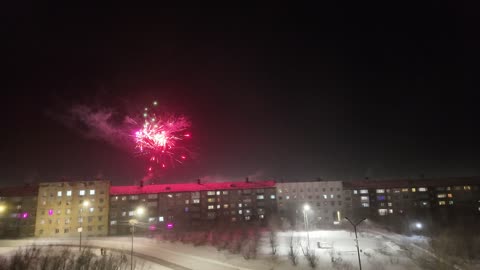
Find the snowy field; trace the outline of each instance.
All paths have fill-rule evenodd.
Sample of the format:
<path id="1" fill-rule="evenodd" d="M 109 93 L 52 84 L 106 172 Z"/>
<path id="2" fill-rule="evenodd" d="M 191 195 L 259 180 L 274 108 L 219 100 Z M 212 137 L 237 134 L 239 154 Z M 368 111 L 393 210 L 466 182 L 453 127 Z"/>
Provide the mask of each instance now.
<path id="1" fill-rule="evenodd" d="M 264 233 L 260 240 L 256 258 L 247 260 L 240 254 L 233 254 L 225 250 L 218 251 L 214 246 L 195 246 L 191 244 L 139 237 L 135 237 L 134 248 L 135 252 L 159 259 L 155 262 L 149 261 L 144 269 L 203 269 L 207 270 L 224 269 L 258 269 L 265 270 L 276 269 L 280 270 L 293 269 L 311 269 L 301 250 L 306 248 L 309 241 L 310 247 L 318 258 L 318 264 L 316 269 L 358 269 L 358 260 L 354 232 L 339 230 L 323 231 L 310 231 L 307 239 L 307 232 L 277 232 L 277 254 L 273 257 L 271 250 L 269 232 Z M 359 232 L 359 242 L 363 269 L 422 269 L 410 258 L 422 252 L 425 239 L 420 237 L 409 237 L 387 234 L 378 230 L 378 232 Z M 0 252 L 12 252 L 16 247 L 32 244 L 42 245 L 57 244 L 77 244 L 78 239 L 32 239 L 28 240 L 0 240 Z M 103 237 L 85 240 L 85 245 L 130 250 L 131 237 Z M 298 253 L 298 265 L 293 266 L 288 256 L 291 238 L 293 242 L 293 247 Z"/>

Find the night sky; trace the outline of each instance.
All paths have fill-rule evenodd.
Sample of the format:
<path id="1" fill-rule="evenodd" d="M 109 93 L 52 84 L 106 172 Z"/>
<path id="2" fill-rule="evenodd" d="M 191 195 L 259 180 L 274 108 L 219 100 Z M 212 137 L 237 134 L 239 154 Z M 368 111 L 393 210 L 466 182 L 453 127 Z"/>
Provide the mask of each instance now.
<path id="1" fill-rule="evenodd" d="M 113 109 L 117 118 L 155 100 L 170 111 L 188 116 L 192 122 L 193 144 L 198 155 L 196 159 L 165 171 L 161 182 L 184 182 L 202 178 L 209 181 L 242 179 L 249 175 L 251 179 L 304 180 L 317 178 L 341 180 L 408 177 L 467 176 L 480 174 L 479 92 L 474 83 L 474 57 L 479 43 L 472 8 L 442 3 L 436 2 L 423 6 L 369 5 L 364 2 L 346 6 L 273 6 L 255 9 L 133 9 L 114 10 L 22 5 L 2 8 L 2 39 L 2 127 L 0 185 L 67 179 L 87 179 L 101 175 L 116 184 L 131 184 L 145 176 L 146 161 L 135 156 L 129 148 L 115 143 L 87 137 L 83 126 L 68 122 L 68 113 L 74 105 Z"/>

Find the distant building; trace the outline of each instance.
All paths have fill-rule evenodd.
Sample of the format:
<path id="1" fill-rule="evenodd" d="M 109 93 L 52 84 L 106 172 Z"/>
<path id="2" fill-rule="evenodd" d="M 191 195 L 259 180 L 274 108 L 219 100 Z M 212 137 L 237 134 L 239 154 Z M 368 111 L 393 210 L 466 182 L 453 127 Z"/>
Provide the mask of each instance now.
<path id="1" fill-rule="evenodd" d="M 368 217 L 380 221 L 386 221 L 397 222 L 401 220 L 406 222 L 418 220 L 428 223 L 436 222 L 436 224 L 448 223 L 457 218 L 465 219 L 470 216 L 476 216 L 480 215 L 480 178 L 465 177 L 465 178 L 426 179 L 404 180 L 389 180 L 379 181 L 373 180 L 345 182 L 344 188 L 352 193 L 352 210 L 356 218 Z"/>
<path id="2" fill-rule="evenodd" d="M 251 223 L 263 224 L 270 215 L 276 211 L 275 181 L 242 182 L 203 183 L 199 181 L 195 183 L 150 185 L 142 186 L 112 186 L 110 192 L 111 197 L 110 220 L 110 234 L 113 235 L 129 233 L 129 220 L 134 218 L 139 221 L 139 228 L 148 229 L 152 231 L 173 229 L 198 230 L 210 228 L 214 225 L 222 225 L 231 226 L 232 224 Z M 146 210 L 140 216 L 136 210 L 140 207 Z"/>
<path id="3" fill-rule="evenodd" d="M 38 187 L 27 185 L 20 187 L 8 187 L 0 188 L 0 237 L 5 238 L 30 237 L 34 236 L 37 202 L 37 197 Z"/>
<path id="4" fill-rule="evenodd" d="M 350 201 L 350 192 L 345 193 L 343 189 L 343 185 L 341 181 L 328 181 L 318 180 L 320 181 L 296 182 L 289 182 L 277 183 L 277 199 L 279 215 L 284 220 L 288 220 L 293 225 L 298 227 L 299 222 L 303 227 L 304 221 L 304 206 L 308 204 L 309 210 L 305 212 L 308 216 L 309 228 L 317 228 L 328 227 L 331 225 L 337 225 L 341 223 L 345 215 L 349 213 Z"/>
<path id="5" fill-rule="evenodd" d="M 109 193 L 110 185 L 109 181 L 79 181 L 75 182 L 52 182 L 39 184 L 38 195 L 38 200 L 35 229 L 35 237 L 61 237 L 78 236 L 81 228 L 83 236 L 104 236 L 108 234 Z"/>

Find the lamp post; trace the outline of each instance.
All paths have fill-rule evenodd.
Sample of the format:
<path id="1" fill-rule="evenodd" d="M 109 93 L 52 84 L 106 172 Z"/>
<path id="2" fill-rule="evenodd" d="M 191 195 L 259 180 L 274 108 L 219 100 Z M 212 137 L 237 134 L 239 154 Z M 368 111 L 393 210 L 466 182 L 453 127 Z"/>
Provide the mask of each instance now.
<path id="1" fill-rule="evenodd" d="M 303 207 L 304 220 L 305 228 L 306 232 L 307 230 L 307 241 L 308 247 L 310 246 L 309 237 L 308 222 L 308 218 L 307 211 L 311 210 L 310 209 L 310 206 L 307 204 L 306 203 Z"/>
<path id="2" fill-rule="evenodd" d="M 81 251 L 82 241 L 83 222 L 83 213 L 84 209 L 88 207 L 89 205 L 89 201 L 85 200 L 84 202 L 83 200 L 81 211 L 81 217 L 80 215 L 82 222 L 82 227 L 80 227 L 78 228 L 79 236 L 79 251 Z"/>
<path id="3" fill-rule="evenodd" d="M 358 257 L 359 265 L 359 269 L 362 270 L 360 255 L 359 250 L 359 246 L 357 234 L 357 230 L 356 228 L 359 224 L 365 220 L 367 219 L 365 218 L 364 218 L 356 223 L 354 223 L 347 217 L 344 218 L 349 221 L 354 228 L 356 240 L 357 253 Z"/>
<path id="4" fill-rule="evenodd" d="M 131 234 L 132 232 L 131 239 L 131 270 L 133 270 L 133 245 L 134 237 L 135 225 L 138 224 L 138 220 L 136 219 L 131 219 L 130 218 L 129 223 L 131 226 Z M 144 208 L 140 206 L 135 210 L 135 215 L 136 217 L 140 217 L 144 214 L 145 210 Z"/>

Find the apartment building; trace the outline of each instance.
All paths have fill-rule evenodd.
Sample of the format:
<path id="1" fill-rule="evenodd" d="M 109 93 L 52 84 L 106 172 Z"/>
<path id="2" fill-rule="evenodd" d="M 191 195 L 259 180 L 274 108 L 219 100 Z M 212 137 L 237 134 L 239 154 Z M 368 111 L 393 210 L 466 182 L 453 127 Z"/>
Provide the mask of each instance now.
<path id="1" fill-rule="evenodd" d="M 267 181 L 251 182 L 247 180 L 243 182 L 204 183 L 199 180 L 195 183 L 150 185 L 146 186 L 112 186 L 110 190 L 111 201 L 110 216 L 110 235 L 125 234 L 129 232 L 129 221 L 133 219 L 137 220 L 139 229 L 154 231 L 167 229 L 190 230 L 197 230 L 219 225 L 231 226 L 235 224 L 252 223 L 264 224 L 269 216 L 276 211 L 275 181 Z M 137 209 L 142 209 L 141 213 Z"/>
<path id="2" fill-rule="evenodd" d="M 466 177 L 462 178 L 426 179 L 375 181 L 371 180 L 344 182 L 344 186 L 347 191 L 351 192 L 352 200 L 352 210 L 356 218 L 369 217 L 378 220 L 386 219 L 398 216 L 414 220 L 421 220 L 425 222 L 437 222 L 442 221 L 447 222 L 457 217 L 465 218 L 470 215 L 480 215 L 480 178 Z"/>
<path id="3" fill-rule="evenodd" d="M 103 236 L 108 234 L 109 193 L 110 185 L 109 181 L 77 181 L 75 182 L 52 182 L 39 184 L 38 193 L 35 229 L 35 237 L 63 237 L 78 236 L 81 230 L 83 236 Z"/>
<path id="4" fill-rule="evenodd" d="M 19 187 L 8 187 L 0 188 L 0 237 L 5 238 L 30 237 L 34 236 L 34 232 L 36 216 L 38 186 L 26 185 Z"/>
<path id="5" fill-rule="evenodd" d="M 279 214 L 282 219 L 287 220 L 294 226 L 303 226 L 305 215 L 308 215 L 309 228 L 319 228 L 333 225 L 337 225 L 341 223 L 344 217 L 350 213 L 351 205 L 351 201 L 350 192 L 344 192 L 342 181 L 322 181 L 294 182 L 287 182 L 277 183 L 277 201 Z M 308 210 L 304 212 L 306 204 Z"/>

